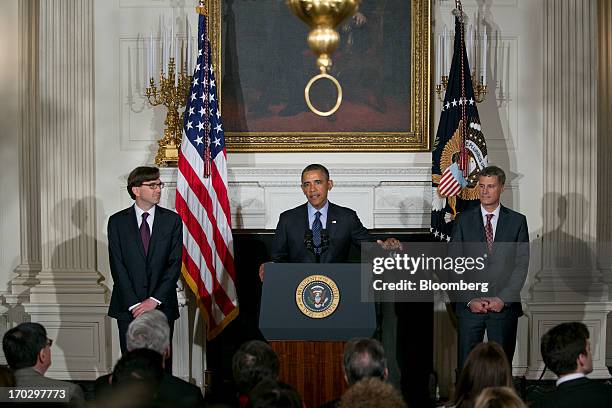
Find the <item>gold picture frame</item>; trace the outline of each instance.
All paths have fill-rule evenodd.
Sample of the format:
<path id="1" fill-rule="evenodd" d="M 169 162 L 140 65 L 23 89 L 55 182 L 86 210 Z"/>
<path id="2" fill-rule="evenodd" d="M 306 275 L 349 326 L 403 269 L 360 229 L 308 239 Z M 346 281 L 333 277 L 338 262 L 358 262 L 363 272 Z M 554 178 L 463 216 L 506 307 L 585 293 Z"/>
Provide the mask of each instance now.
<path id="1" fill-rule="evenodd" d="M 406 117 L 408 124 L 405 129 L 392 131 L 373 128 L 368 130 L 348 131 L 303 131 L 299 129 L 279 131 L 262 129 L 241 131 L 232 130 L 224 115 L 224 126 L 227 147 L 229 152 L 388 152 L 413 152 L 430 150 L 430 105 L 431 101 L 430 88 L 430 19 L 431 11 L 430 0 L 412 0 L 409 11 L 410 15 L 410 32 L 408 74 L 409 78 L 407 102 L 405 108 L 410 111 Z M 236 0 L 208 0 L 208 27 L 217 78 L 224 78 L 222 56 L 228 52 L 227 44 L 222 44 L 222 13 L 227 14 L 227 7 L 234 3 L 234 7 L 242 7 L 246 4 L 265 4 L 257 1 L 243 2 Z M 218 79 L 219 97 L 223 111 L 231 111 L 228 107 L 223 105 L 223 81 Z M 303 79 L 305 84 L 317 68 L 313 58 L 311 75 Z M 296 24 L 304 24 L 292 15 Z M 402 4 L 397 0 L 389 4 Z M 380 0 L 363 0 L 371 2 Z"/>

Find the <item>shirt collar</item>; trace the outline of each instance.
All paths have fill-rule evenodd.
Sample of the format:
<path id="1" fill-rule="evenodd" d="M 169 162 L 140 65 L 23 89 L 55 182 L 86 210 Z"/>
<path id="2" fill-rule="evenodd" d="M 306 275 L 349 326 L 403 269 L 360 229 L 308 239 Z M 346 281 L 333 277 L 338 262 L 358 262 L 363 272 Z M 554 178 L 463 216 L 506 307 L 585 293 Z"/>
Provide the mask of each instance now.
<path id="1" fill-rule="evenodd" d="M 560 377 L 556 382 L 556 386 L 558 386 L 563 383 L 577 379 L 586 377 L 587 376 L 583 373 L 573 373 Z"/>
<path id="2" fill-rule="evenodd" d="M 142 215 L 145 211 L 138 207 L 138 205 L 134 204 L 134 206 L 136 214 L 137 219 L 140 220 L 142 217 Z M 155 207 L 155 205 L 152 207 L 147 211 L 146 211 L 149 215 L 149 218 L 153 218 L 155 214 L 156 205 Z"/>
<path id="3" fill-rule="evenodd" d="M 481 213 L 483 218 L 488 214 L 494 214 L 494 217 L 492 217 L 496 220 L 499 219 L 500 210 L 501 206 L 499 203 L 498 205 L 494 211 L 490 213 L 481 205 L 480 207 L 481 209 Z"/>
<path id="4" fill-rule="evenodd" d="M 316 212 L 318 211 L 321 213 L 321 217 L 326 217 L 328 212 L 329 205 L 329 201 L 327 200 L 325 204 L 322 208 L 318 210 L 313 207 L 308 201 L 307 205 L 308 211 L 308 215 L 309 219 L 314 217 Z"/>

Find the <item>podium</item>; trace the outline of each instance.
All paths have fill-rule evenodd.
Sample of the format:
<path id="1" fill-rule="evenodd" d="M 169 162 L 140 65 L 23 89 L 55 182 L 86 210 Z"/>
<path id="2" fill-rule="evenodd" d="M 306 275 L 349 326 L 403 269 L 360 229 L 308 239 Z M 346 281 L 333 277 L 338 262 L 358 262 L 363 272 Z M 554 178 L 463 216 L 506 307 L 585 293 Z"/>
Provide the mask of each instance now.
<path id="1" fill-rule="evenodd" d="M 272 263 L 266 265 L 260 313 L 259 328 L 279 357 L 280 365 L 280 380 L 295 387 L 308 407 L 314 408 L 323 403 L 340 397 L 346 388 L 343 371 L 343 351 L 346 341 L 355 337 L 371 337 L 376 327 L 374 303 L 361 302 L 360 264 L 326 264 Z"/>

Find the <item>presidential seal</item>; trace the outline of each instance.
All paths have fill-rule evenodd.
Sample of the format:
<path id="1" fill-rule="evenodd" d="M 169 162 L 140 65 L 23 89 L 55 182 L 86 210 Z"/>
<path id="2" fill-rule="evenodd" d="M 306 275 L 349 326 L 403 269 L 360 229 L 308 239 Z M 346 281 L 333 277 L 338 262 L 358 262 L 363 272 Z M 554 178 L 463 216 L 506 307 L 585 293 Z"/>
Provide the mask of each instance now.
<path id="1" fill-rule="evenodd" d="M 323 275 L 311 275 L 301 281 L 296 290 L 296 303 L 301 312 L 305 315 L 311 318 L 324 318 L 332 314 L 336 309 L 340 300 L 340 292 L 335 282 L 331 279 Z"/>

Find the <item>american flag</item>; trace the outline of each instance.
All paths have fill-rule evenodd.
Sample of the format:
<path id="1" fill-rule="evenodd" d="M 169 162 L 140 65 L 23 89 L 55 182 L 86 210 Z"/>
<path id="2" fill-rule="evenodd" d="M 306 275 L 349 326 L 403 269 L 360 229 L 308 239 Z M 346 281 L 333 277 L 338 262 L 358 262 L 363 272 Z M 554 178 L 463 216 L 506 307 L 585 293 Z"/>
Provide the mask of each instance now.
<path id="1" fill-rule="evenodd" d="M 197 299 L 207 324 L 207 337 L 211 339 L 221 332 L 226 325 L 238 315 L 238 304 L 235 284 L 236 280 L 231 225 L 231 215 L 228 194 L 226 146 L 217 95 L 210 43 L 207 37 L 206 20 L 203 9 L 199 7 L 198 40 L 198 55 L 184 117 L 184 133 L 179 156 L 176 201 L 176 209 L 183 222 L 182 274 Z"/>
<path id="2" fill-rule="evenodd" d="M 438 186 L 438 190 L 441 196 L 449 197 L 458 195 L 462 189 L 467 183 L 464 178 L 462 172 L 457 164 L 458 163 L 454 163 L 446 169 L 443 173 Z"/>

